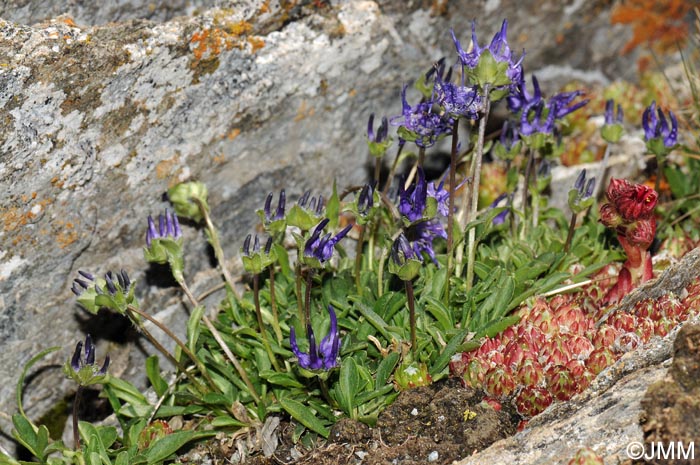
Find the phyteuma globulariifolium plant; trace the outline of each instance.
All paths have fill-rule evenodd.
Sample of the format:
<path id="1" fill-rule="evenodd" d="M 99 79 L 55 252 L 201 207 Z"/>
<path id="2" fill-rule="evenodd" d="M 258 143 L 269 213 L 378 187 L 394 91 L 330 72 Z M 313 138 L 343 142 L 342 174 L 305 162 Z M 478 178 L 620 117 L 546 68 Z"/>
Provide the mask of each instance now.
<path id="1" fill-rule="evenodd" d="M 167 266 L 184 293 L 191 312 L 185 334 L 177 335 L 140 306 L 127 271 L 107 272 L 102 279 L 82 270 L 72 283 L 78 304 L 91 314 L 103 309 L 125 316 L 171 365 L 174 373 L 164 375 L 158 355 L 147 359 L 145 370 L 154 396 L 147 396 L 127 381 L 108 375 L 107 364 L 96 365 L 94 341 L 89 336 L 77 346 L 64 371 L 77 382 L 76 406 L 83 386 L 99 384 L 116 416 L 115 424 L 106 426 L 75 420 L 73 448 L 50 438 L 47 427 L 34 424 L 25 414 L 21 402 L 25 375 L 51 348 L 29 361 L 18 384 L 18 408 L 12 434 L 40 463 L 158 464 L 171 459 L 186 444 L 221 433 L 256 435 L 273 415 L 289 415 L 296 424 L 294 440 L 328 437 L 331 425 L 344 415 L 372 425 L 401 390 L 427 385 L 451 375 L 486 393 L 490 405 L 511 402 L 525 419 L 585 388 L 594 376 L 625 351 L 681 322 L 698 298 L 699 286 L 691 287 L 684 301 L 672 296 L 630 313 L 614 313 L 602 326 L 593 324 L 613 302 L 654 275 L 649 249 L 657 234 L 656 219 L 661 208 L 661 238 L 677 256 L 697 242 L 697 227 L 685 228 L 680 221 L 698 208 L 698 156 L 679 142 L 684 127 L 697 139 L 699 129 L 683 113 L 666 115 L 652 103 L 643 116 L 644 139 L 671 187 L 669 192 L 615 178 L 606 189 L 606 202 L 596 207 L 610 146 L 619 142 L 625 130 L 622 107 L 608 97 L 591 95 L 595 110 L 579 89 L 545 97 L 537 77 L 526 78 L 522 66 L 526 54 L 510 51 L 506 20 L 488 45 L 479 43 L 473 23 L 470 46 L 464 47 L 453 30 L 455 55 L 439 60 L 412 86 L 402 87 L 400 116 L 382 117 L 378 127 L 370 114 L 366 133 L 369 154 L 375 162 L 374 177 L 364 185 L 306 193 L 288 200 L 286 190 L 261 196 L 259 215 L 262 232 L 238 238 L 245 275 L 240 289 L 230 274 L 209 204 L 207 187 L 201 182 L 185 182 L 167 191 L 173 209 L 146 220 L 145 260 Z M 568 213 L 548 205 L 551 169 L 566 151 L 563 136 L 574 138 L 570 116 L 602 114 L 605 106 L 601 138 L 606 144 L 601 168 L 593 173 L 582 170 L 567 195 Z M 206 308 L 189 289 L 180 218 L 202 227 L 215 254 L 226 292 L 217 308 Z M 451 137 L 450 162 L 445 174 L 429 180 L 423 165 L 439 140 Z M 492 103 L 504 100 L 511 115 L 496 134 L 485 133 Z M 175 352 L 169 351 L 151 334 L 147 320 L 175 341 Z M 618 281 L 614 285 L 609 271 L 625 258 Z M 379 179 L 386 158 L 391 157 L 389 175 Z M 260 450 L 258 442 L 247 440 L 249 454 Z M 679 161 L 668 155 L 681 149 L 688 157 Z M 481 183 L 482 170 L 497 173 Z M 404 161 L 412 162 L 403 175 L 398 169 Z M 470 136 L 459 141 L 460 125 Z"/>

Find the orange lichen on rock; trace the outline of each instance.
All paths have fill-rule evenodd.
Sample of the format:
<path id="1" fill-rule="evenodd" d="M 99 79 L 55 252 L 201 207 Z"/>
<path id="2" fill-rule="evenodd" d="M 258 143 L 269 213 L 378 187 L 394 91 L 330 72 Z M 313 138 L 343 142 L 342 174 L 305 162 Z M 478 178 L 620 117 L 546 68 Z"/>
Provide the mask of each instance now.
<path id="1" fill-rule="evenodd" d="M 251 53 L 255 53 L 266 45 L 263 39 L 259 37 L 255 36 L 251 36 L 249 37 L 248 38 L 248 42 L 251 46 Z"/>
<path id="2" fill-rule="evenodd" d="M 62 249 L 74 243 L 78 238 L 78 233 L 75 229 L 74 223 L 70 222 L 65 222 L 58 220 L 54 226 L 59 229 L 56 235 L 56 241 L 59 247 Z"/>
<path id="3" fill-rule="evenodd" d="M 166 179 L 171 177 L 173 172 L 177 166 L 178 158 L 176 155 L 168 159 L 162 160 L 157 164 L 155 168 L 156 174 L 157 179 Z"/>
<path id="4" fill-rule="evenodd" d="M 678 44 L 682 47 L 688 36 L 688 25 L 685 19 L 694 3 L 686 0 L 628 0 L 617 5 L 612 12 L 611 20 L 612 24 L 629 24 L 633 26 L 633 36 L 620 52 L 625 54 L 630 52 L 640 45 L 645 44 L 657 51 L 662 53 L 675 50 Z"/>

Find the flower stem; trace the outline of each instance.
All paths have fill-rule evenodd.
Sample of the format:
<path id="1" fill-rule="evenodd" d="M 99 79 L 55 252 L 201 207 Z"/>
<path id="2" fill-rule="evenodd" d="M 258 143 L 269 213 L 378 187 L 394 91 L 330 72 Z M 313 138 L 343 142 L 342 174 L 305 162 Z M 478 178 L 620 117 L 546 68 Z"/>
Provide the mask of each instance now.
<path id="1" fill-rule="evenodd" d="M 405 144 L 403 143 L 399 143 L 396 155 L 393 162 L 383 190 L 383 194 L 386 195 L 390 188 L 398 166 L 398 162 L 400 158 L 401 153 Z"/>
<path id="2" fill-rule="evenodd" d="M 564 247 L 564 253 L 568 253 L 570 248 L 576 224 L 577 217 L 577 213 L 572 213 L 572 216 L 570 221 L 569 228 L 566 240 Z"/>
<path id="3" fill-rule="evenodd" d="M 454 217 L 455 203 L 456 175 L 458 136 L 459 118 L 456 118 L 453 125 L 452 134 L 451 159 L 449 169 L 449 192 L 447 232 L 447 252 L 448 264 L 445 294 L 446 303 L 449 303 L 449 298 L 450 278 L 452 274 L 454 265 Z"/>
<path id="4" fill-rule="evenodd" d="M 304 307 L 302 299 L 302 276 L 301 267 L 298 262 L 295 267 L 296 269 L 296 295 L 299 321 L 301 322 L 305 321 L 304 312 Z"/>
<path id="5" fill-rule="evenodd" d="M 73 434 L 74 440 L 74 449 L 76 450 L 80 449 L 81 446 L 79 430 L 79 421 L 78 417 L 79 413 L 79 406 L 82 395 L 82 391 L 83 389 L 82 385 L 78 385 L 73 404 L 72 419 Z"/>
<path id="6" fill-rule="evenodd" d="M 522 197 L 523 221 L 523 227 L 521 232 L 523 239 L 527 234 L 528 225 L 527 216 L 527 201 L 529 190 L 530 178 L 534 168 L 534 152 L 532 149 L 528 149 L 528 155 L 524 177 L 524 181 Z"/>
<path id="7" fill-rule="evenodd" d="M 150 315 L 133 306 L 129 305 L 126 310 L 131 314 L 135 314 L 151 322 L 175 342 L 187 356 L 197 367 L 207 381 L 211 390 L 217 391 L 218 389 L 201 362 L 177 336 L 158 320 Z M 178 360 L 163 346 L 155 338 L 151 333 L 140 325 L 138 327 L 151 344 L 160 352 L 175 366 L 188 377 L 190 381 L 201 389 L 204 387 L 199 380 L 193 377 L 182 363 Z M 138 320 L 131 317 L 132 321 Z"/>
<path id="8" fill-rule="evenodd" d="M 358 295 L 362 296 L 363 292 L 363 289 L 361 285 L 360 272 L 362 261 L 363 256 L 362 255 L 364 243 L 364 238 L 365 232 L 367 225 L 361 225 L 361 228 L 357 242 L 356 251 L 354 275 L 355 273 L 355 282 L 356 288 Z"/>
<path id="9" fill-rule="evenodd" d="M 272 364 L 276 371 L 281 371 L 270 345 L 266 329 L 263 321 L 259 296 L 259 273 L 255 273 L 253 277 L 253 283 L 254 287 L 253 291 L 254 297 L 254 301 L 259 329 L 265 349 Z"/>
<path id="10" fill-rule="evenodd" d="M 381 158 L 376 156 L 375 160 L 374 175 L 374 179 L 378 186 L 379 185 L 381 170 Z"/>
<path id="11" fill-rule="evenodd" d="M 276 299 L 275 288 L 275 269 L 274 265 L 269 267 L 269 275 L 270 297 L 270 303 L 273 315 L 273 327 L 278 343 L 282 342 L 283 337 L 281 329 L 279 322 L 279 317 Z"/>
<path id="12" fill-rule="evenodd" d="M 202 320 L 207 328 L 232 364 L 247 387 L 251 396 L 258 405 L 260 403 L 260 399 L 253 385 L 244 369 L 223 339 L 218 331 L 207 316 L 203 314 L 202 316 Z M 183 279 L 179 283 L 185 293 L 194 307 L 198 306 L 199 304 Z"/>
<path id="13" fill-rule="evenodd" d="M 223 250 L 220 243 L 218 233 L 212 222 L 208 211 L 205 205 L 197 198 L 191 199 L 196 202 L 204 219 L 207 230 L 208 231 L 209 241 L 214 251 L 218 263 L 220 267 L 225 280 L 234 295 L 237 299 L 241 299 L 235 287 L 233 280 L 227 268 Z"/>
<path id="14" fill-rule="evenodd" d="M 307 328 L 311 328 L 310 306 L 313 271 L 314 270 L 310 269 L 307 274 L 306 279 L 305 295 L 304 310 L 304 321 Z"/>
<path id="15" fill-rule="evenodd" d="M 415 306 L 413 285 L 411 280 L 404 281 L 407 295 L 407 299 L 409 308 L 410 328 L 411 338 L 411 349 L 415 360 L 417 352 L 416 322 Z"/>
<path id="16" fill-rule="evenodd" d="M 478 208 L 478 204 L 480 181 L 484 144 L 486 125 L 490 110 L 490 89 L 488 84 L 484 86 L 483 93 L 485 102 L 484 113 L 479 123 L 478 134 L 476 148 L 472 162 L 471 176 L 472 180 L 471 189 L 464 192 L 471 192 L 471 196 L 466 223 L 468 224 L 475 219 Z M 467 260 L 466 289 L 469 290 L 473 287 L 475 251 L 476 249 L 475 238 L 475 228 L 471 228 L 469 231 L 467 247 Z"/>

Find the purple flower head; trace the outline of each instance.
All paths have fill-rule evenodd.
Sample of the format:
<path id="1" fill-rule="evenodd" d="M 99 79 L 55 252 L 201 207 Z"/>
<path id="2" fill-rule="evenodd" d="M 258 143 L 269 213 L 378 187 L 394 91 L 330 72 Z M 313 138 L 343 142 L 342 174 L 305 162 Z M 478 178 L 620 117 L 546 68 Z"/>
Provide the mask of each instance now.
<path id="1" fill-rule="evenodd" d="M 391 252 L 391 257 L 393 261 L 397 266 L 401 266 L 411 259 L 416 259 L 422 261 L 422 257 L 416 253 L 405 235 L 402 231 L 392 245 Z"/>
<path id="2" fill-rule="evenodd" d="M 526 83 L 524 79 L 522 79 L 513 86 L 510 93 L 506 99 L 508 108 L 515 113 L 528 110 L 531 107 L 539 103 L 542 99 L 542 95 L 538 80 L 535 75 L 532 75 L 533 91 L 532 95 L 528 92 Z"/>
<path id="3" fill-rule="evenodd" d="M 297 203 L 298 205 L 316 216 L 322 216 L 325 205 L 322 195 L 315 197 L 310 196 L 311 192 L 312 191 L 308 190 L 298 199 Z"/>
<path id="4" fill-rule="evenodd" d="M 400 213 L 410 221 L 408 222 L 414 222 L 422 219 L 426 204 L 428 192 L 428 188 L 423 170 L 419 168 L 415 182 L 405 190 L 403 179 L 399 185 L 398 198 L 399 204 L 398 208 Z"/>
<path id="5" fill-rule="evenodd" d="M 310 370 L 330 370 L 338 365 L 338 359 L 340 348 L 340 337 L 338 328 L 336 315 L 332 306 L 328 305 L 328 309 L 330 316 L 330 330 L 327 336 L 323 338 L 319 346 L 317 346 L 313 330 L 309 324 L 306 329 L 309 344 L 309 352 L 307 353 L 301 351 L 298 346 L 294 326 L 290 327 L 290 344 L 293 352 L 297 358 L 300 366 L 305 369 Z"/>
<path id="6" fill-rule="evenodd" d="M 148 225 L 146 237 L 146 242 L 148 247 L 151 247 L 152 240 L 157 239 L 171 238 L 176 240 L 183 236 L 182 234 L 178 220 L 175 214 L 166 209 L 164 214 L 159 215 L 158 227 L 156 227 L 154 220 L 149 214 L 148 219 Z"/>
<path id="7" fill-rule="evenodd" d="M 109 356 L 106 356 L 102 367 L 98 369 L 95 363 L 95 347 L 89 334 L 87 334 L 84 345 L 82 341 L 78 342 L 70 362 L 70 367 L 77 376 L 86 367 L 90 367 L 92 370 L 91 377 L 105 375 L 109 365 L 110 360 Z M 84 348 L 84 357 L 82 357 L 83 353 L 83 346 Z"/>
<path id="8" fill-rule="evenodd" d="M 250 243 L 252 238 L 252 234 L 248 234 L 244 240 L 243 251 L 244 256 L 249 257 L 256 254 L 260 252 L 261 249 L 259 239 L 256 233 L 254 241 L 252 251 L 250 248 Z M 264 251 L 266 255 L 270 254 L 272 243 L 272 237 L 269 237 L 265 245 Z"/>
<path id="9" fill-rule="evenodd" d="M 538 133 L 549 134 L 553 133 L 555 116 L 557 112 L 557 106 L 555 102 L 552 106 L 547 109 L 549 110 L 544 116 L 544 109 L 547 108 L 541 100 L 539 103 L 523 111 L 521 117 L 520 134 L 524 136 L 529 136 Z"/>
<path id="10" fill-rule="evenodd" d="M 471 48 L 470 52 L 465 52 L 455 35 L 453 30 L 451 30 L 452 38 L 460 61 L 463 67 L 472 69 L 476 68 L 479 63 L 480 58 L 484 50 L 488 49 L 496 62 L 508 62 L 507 77 L 514 83 L 521 81 L 522 75 L 522 63 L 525 53 L 521 56 L 519 60 L 514 62 L 512 51 L 507 40 L 507 20 L 504 20 L 500 30 L 494 36 L 488 47 L 479 47 L 475 30 L 476 26 L 475 21 L 472 21 Z"/>
<path id="11" fill-rule="evenodd" d="M 315 259 L 322 264 L 329 260 L 332 256 L 334 250 L 334 246 L 342 239 L 343 239 L 352 227 L 352 225 L 347 226 L 333 237 L 331 233 L 321 236 L 323 230 L 330 220 L 325 218 L 316 226 L 311 236 L 307 241 L 304 248 L 304 256 Z"/>
<path id="12" fill-rule="evenodd" d="M 285 215 L 286 195 L 285 190 L 283 189 L 280 191 L 277 208 L 274 214 L 272 214 L 271 207 L 273 196 L 272 192 L 268 194 L 264 207 L 264 213 L 265 219 L 268 223 L 279 220 L 283 219 Z"/>
<path id="13" fill-rule="evenodd" d="M 426 252 L 436 266 L 438 263 L 434 253 L 433 241 L 438 237 L 447 238 L 447 234 L 442 224 L 435 218 L 430 220 L 417 222 L 409 226 L 406 230 L 406 238 L 410 244 L 417 258 L 422 261 L 422 253 Z"/>
<path id="14" fill-rule="evenodd" d="M 431 147 L 437 140 L 439 136 L 450 133 L 452 125 L 452 119 L 444 117 L 437 113 L 433 112 L 433 101 L 421 102 L 412 107 L 406 100 L 406 90 L 408 86 L 404 85 L 402 92 L 402 115 L 396 116 L 391 119 L 391 124 L 399 126 L 403 129 L 402 139 L 414 141 L 418 147 L 425 148 Z"/>
<path id="15" fill-rule="evenodd" d="M 519 140 L 519 135 L 518 126 L 507 120 L 506 120 L 503 125 L 500 136 L 500 142 L 504 147 L 509 152 Z"/>
<path id="16" fill-rule="evenodd" d="M 663 143 L 666 148 L 671 148 L 677 143 L 678 127 L 677 120 L 673 112 L 669 110 L 670 125 L 661 109 L 656 109 L 656 104 L 654 100 L 652 103 L 643 113 L 642 122 L 645 133 L 645 140 L 649 141 L 653 139 L 662 139 Z"/>
<path id="17" fill-rule="evenodd" d="M 79 270 L 78 272 L 81 277 L 74 279 L 73 284 L 71 290 L 76 296 L 79 296 L 87 289 L 94 284 L 95 279 L 93 275 L 85 271 Z"/>
<path id="18" fill-rule="evenodd" d="M 433 90 L 436 103 L 442 107 L 446 113 L 452 118 L 464 117 L 474 120 L 478 119 L 480 110 L 483 108 L 482 100 L 476 88 L 457 85 L 450 82 L 451 78 L 452 67 L 447 71 L 447 75 L 443 79 L 444 65 L 442 60 L 435 65 L 435 80 Z"/>
<path id="19" fill-rule="evenodd" d="M 578 90 L 576 91 L 559 93 L 550 98 L 548 103 L 551 112 L 553 108 L 557 109 L 553 111 L 556 119 L 560 119 L 569 114 L 586 105 L 590 99 L 586 99 L 579 101 L 572 105 L 571 104 L 579 95 L 583 95 L 583 91 Z"/>
<path id="20" fill-rule="evenodd" d="M 373 206 L 374 200 L 374 192 L 376 183 L 368 184 L 370 183 L 364 185 L 360 191 L 359 195 L 357 199 L 357 203 L 358 213 L 363 216 L 367 215 Z"/>
<path id="21" fill-rule="evenodd" d="M 388 121 L 386 117 L 383 117 L 380 126 L 378 127 L 376 136 L 374 130 L 374 113 L 372 113 L 369 118 L 368 122 L 367 135 L 369 141 L 377 143 L 383 142 L 387 138 L 388 134 Z"/>
<path id="22" fill-rule="evenodd" d="M 427 196 L 435 199 L 437 203 L 437 212 L 444 217 L 447 217 L 449 213 L 449 192 L 444 188 L 445 181 L 444 177 L 437 186 L 434 181 L 427 184 Z M 469 178 L 465 178 L 460 184 L 456 186 L 455 190 L 458 190 Z"/>
<path id="23" fill-rule="evenodd" d="M 624 115 L 623 110 L 620 104 L 617 105 L 617 115 L 615 118 L 614 111 L 614 100 L 609 98 L 606 102 L 605 113 L 605 125 L 622 124 Z"/>
<path id="24" fill-rule="evenodd" d="M 109 294 L 113 296 L 117 294 L 117 292 L 121 292 L 125 294 L 128 294 L 131 283 L 130 279 L 127 274 L 125 270 L 122 269 L 119 273 L 113 273 L 112 271 L 108 271 L 104 276 L 105 282 L 105 286 Z"/>

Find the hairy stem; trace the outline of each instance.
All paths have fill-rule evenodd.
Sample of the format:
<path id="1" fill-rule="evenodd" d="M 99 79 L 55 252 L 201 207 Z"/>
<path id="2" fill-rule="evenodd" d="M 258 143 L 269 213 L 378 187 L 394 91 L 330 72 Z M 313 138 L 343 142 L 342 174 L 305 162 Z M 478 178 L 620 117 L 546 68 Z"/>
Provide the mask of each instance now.
<path id="1" fill-rule="evenodd" d="M 450 278 L 452 274 L 454 266 L 454 219 L 455 203 L 456 175 L 457 155 L 458 139 L 459 117 L 454 122 L 452 130 L 452 135 L 451 158 L 449 169 L 449 191 L 447 233 L 447 252 L 448 264 L 445 294 L 445 303 L 449 303 L 449 298 Z"/>
<path id="2" fill-rule="evenodd" d="M 79 406 L 82 395 L 82 391 L 83 389 L 82 385 L 78 385 L 76 393 L 74 398 L 72 416 L 72 423 L 74 443 L 74 449 L 76 450 L 80 449 L 81 446 L 79 430 L 79 421 L 78 417 L 79 413 Z"/>
<path id="3" fill-rule="evenodd" d="M 361 228 L 357 242 L 356 249 L 355 264 L 354 273 L 356 289 L 358 293 L 361 297 L 363 293 L 363 289 L 361 285 L 360 272 L 362 263 L 363 255 L 362 255 L 364 243 L 364 238 L 365 232 L 367 225 L 361 225 Z"/>
<path id="4" fill-rule="evenodd" d="M 402 151 L 405 144 L 399 143 L 396 155 L 393 162 L 385 184 L 383 190 L 383 195 L 387 195 L 394 178 L 398 165 L 398 161 L 400 160 L 400 156 Z"/>
<path id="5" fill-rule="evenodd" d="M 267 333 L 262 316 L 259 295 L 259 274 L 255 273 L 253 277 L 253 283 L 254 287 L 253 291 L 257 320 L 264 347 L 272 364 L 276 371 L 281 371 L 271 347 L 269 341 Z"/>
<path id="6" fill-rule="evenodd" d="M 471 176 L 472 180 L 471 189 L 471 200 L 469 203 L 469 207 L 467 219 L 467 224 L 475 219 L 478 208 L 479 189 L 483 154 L 486 125 L 490 110 L 490 89 L 488 84 L 484 86 L 483 95 L 485 102 L 484 113 L 479 123 L 477 142 L 472 165 Z M 469 231 L 467 247 L 467 260 L 466 289 L 469 290 L 473 287 L 475 253 L 476 249 L 475 238 L 475 228 L 471 228 Z"/>
<path id="7" fill-rule="evenodd" d="M 577 217 L 577 213 L 572 213 L 572 216 L 570 221 L 569 228 L 566 240 L 564 247 L 564 253 L 568 253 L 570 248 L 575 229 Z"/>
<path id="8" fill-rule="evenodd" d="M 136 322 L 139 319 L 133 318 L 133 314 L 137 315 L 149 321 L 162 331 L 176 343 L 187 357 L 193 362 L 207 382 L 211 390 L 217 391 L 218 389 L 201 362 L 178 337 L 157 319 L 135 307 L 128 305 L 127 310 L 131 316 L 132 321 Z M 157 340 L 148 330 L 141 325 L 137 325 L 142 333 L 157 350 L 162 354 L 175 366 L 183 373 L 184 373 L 193 384 L 201 389 L 204 388 L 200 381 L 193 377 L 187 370 L 181 361 L 177 359 L 163 346 Z"/>
<path id="9" fill-rule="evenodd" d="M 278 343 L 282 342 L 283 337 L 281 329 L 279 322 L 279 317 L 276 299 L 275 282 L 275 269 L 274 265 L 269 267 L 269 275 L 270 297 L 270 303 L 272 311 L 273 317 L 273 327 Z"/>
<path id="10" fill-rule="evenodd" d="M 203 314 L 202 316 L 202 320 L 230 362 L 233 364 L 239 375 L 247 387 L 251 396 L 258 405 L 261 400 L 260 399 L 253 385 L 244 369 L 223 339 L 221 335 L 207 316 Z M 192 303 L 195 307 L 199 305 L 198 301 L 194 297 L 194 296 L 190 291 L 186 283 L 183 279 L 179 284 Z"/>
<path id="11" fill-rule="evenodd" d="M 191 199 L 196 202 L 204 219 L 206 228 L 207 228 L 209 235 L 209 241 L 214 251 L 216 258 L 225 280 L 237 300 L 241 298 L 237 291 L 232 278 L 227 268 L 223 250 L 220 243 L 218 233 L 212 222 L 208 211 L 205 205 L 197 198 Z"/>

